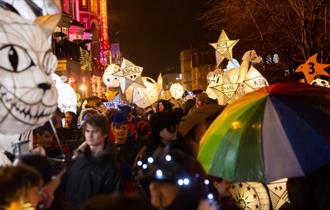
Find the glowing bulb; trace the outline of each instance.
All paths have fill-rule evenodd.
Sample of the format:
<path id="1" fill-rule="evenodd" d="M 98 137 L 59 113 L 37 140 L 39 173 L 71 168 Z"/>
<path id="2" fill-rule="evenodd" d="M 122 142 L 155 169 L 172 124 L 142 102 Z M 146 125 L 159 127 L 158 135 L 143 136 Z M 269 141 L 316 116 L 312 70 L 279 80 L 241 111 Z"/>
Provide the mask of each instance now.
<path id="1" fill-rule="evenodd" d="M 156 171 L 156 177 L 161 178 L 163 176 L 163 172 L 159 169 L 157 170 Z"/>
<path id="2" fill-rule="evenodd" d="M 169 161 L 167 162 L 171 161 L 172 158 L 171 155 L 166 155 L 165 157 L 166 161 Z"/>
<path id="3" fill-rule="evenodd" d="M 143 164 L 142 167 L 143 169 L 147 169 L 147 164 Z"/>
<path id="4" fill-rule="evenodd" d="M 150 164 L 154 162 L 154 159 L 151 157 L 150 156 L 147 160 Z"/>
<path id="5" fill-rule="evenodd" d="M 188 178 L 184 178 L 183 181 L 183 182 L 185 185 L 189 185 L 190 182 Z"/>
<path id="6" fill-rule="evenodd" d="M 209 193 L 208 195 L 208 199 L 212 200 L 214 198 L 213 194 Z"/>
<path id="7" fill-rule="evenodd" d="M 207 179 L 205 179 L 204 182 L 205 185 L 207 185 L 211 182 Z"/>
<path id="8" fill-rule="evenodd" d="M 179 179 L 177 183 L 178 183 L 178 185 L 182 186 L 184 183 L 185 182 L 181 179 Z"/>
<path id="9" fill-rule="evenodd" d="M 138 166 L 142 166 L 143 163 L 140 159 L 137 163 Z"/>

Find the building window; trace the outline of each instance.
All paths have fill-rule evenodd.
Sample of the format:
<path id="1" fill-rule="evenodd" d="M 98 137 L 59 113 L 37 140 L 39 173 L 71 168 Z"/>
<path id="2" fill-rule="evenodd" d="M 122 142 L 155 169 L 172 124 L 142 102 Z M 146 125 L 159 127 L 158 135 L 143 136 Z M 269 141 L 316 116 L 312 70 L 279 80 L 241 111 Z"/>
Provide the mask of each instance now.
<path id="1" fill-rule="evenodd" d="M 80 3 L 80 8 L 83 10 L 88 10 L 88 1 L 86 0 L 81 0 Z"/>

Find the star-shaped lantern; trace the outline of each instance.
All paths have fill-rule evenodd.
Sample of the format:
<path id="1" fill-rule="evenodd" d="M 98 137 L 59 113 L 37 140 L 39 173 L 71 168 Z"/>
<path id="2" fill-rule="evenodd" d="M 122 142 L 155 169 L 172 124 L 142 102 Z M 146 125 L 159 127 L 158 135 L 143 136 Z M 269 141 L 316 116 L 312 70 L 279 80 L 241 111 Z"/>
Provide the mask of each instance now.
<path id="1" fill-rule="evenodd" d="M 210 43 L 210 45 L 214 47 L 216 50 L 216 54 L 217 66 L 219 66 L 224 59 L 225 58 L 226 58 L 231 61 L 233 59 L 232 50 L 239 40 L 229 40 L 224 30 L 223 29 L 218 40 L 216 43 Z"/>
<path id="2" fill-rule="evenodd" d="M 143 69 L 142 67 L 134 65 L 133 63 L 128 60 L 124 58 L 123 59 L 121 66 L 120 71 L 117 72 L 113 74 L 113 75 L 125 78 L 125 82 L 121 83 L 121 89 L 123 93 L 129 86 L 140 87 L 145 87 L 141 76 Z"/>
<path id="3" fill-rule="evenodd" d="M 330 64 L 322 64 L 318 63 L 316 59 L 318 54 L 314 54 L 313 56 L 309 57 L 307 61 L 303 64 L 299 65 L 299 67 L 294 71 L 298 72 L 302 72 L 304 75 L 308 84 L 311 84 L 315 78 L 316 76 L 321 75 L 328 76 L 329 78 L 329 73 L 324 70 L 325 68 L 330 67 Z"/>

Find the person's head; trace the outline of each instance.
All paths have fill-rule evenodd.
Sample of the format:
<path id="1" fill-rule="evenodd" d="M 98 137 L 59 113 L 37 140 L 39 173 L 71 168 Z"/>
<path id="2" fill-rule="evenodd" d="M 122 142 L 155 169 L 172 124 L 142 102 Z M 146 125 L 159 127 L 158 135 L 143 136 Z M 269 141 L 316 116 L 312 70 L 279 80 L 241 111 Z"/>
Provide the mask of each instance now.
<path id="1" fill-rule="evenodd" d="M 112 115 L 118 112 L 119 112 L 119 110 L 114 108 L 109 108 L 111 109 L 107 109 L 104 114 L 107 118 L 109 122 L 110 124 L 112 120 Z"/>
<path id="2" fill-rule="evenodd" d="M 39 173 L 33 169 L 27 166 L 23 165 L 16 166 L 7 166 L 0 168 L 0 206 L 8 207 L 16 203 L 16 204 L 23 203 L 27 202 L 31 204 L 31 206 L 35 208 L 41 200 L 40 193 L 39 195 L 39 190 L 43 184 L 42 179 Z"/>
<path id="3" fill-rule="evenodd" d="M 149 122 L 144 120 L 141 120 L 137 122 L 136 127 L 136 132 L 138 136 L 139 139 L 141 140 L 145 140 L 149 138 L 150 132 L 150 127 Z"/>
<path id="4" fill-rule="evenodd" d="M 44 147 L 47 147 L 54 142 L 54 137 L 53 132 L 49 123 L 47 122 L 46 124 L 34 130 L 34 131 L 36 135 L 36 143 Z"/>
<path id="5" fill-rule="evenodd" d="M 155 207 L 159 208 L 174 207 L 179 209 L 184 208 L 184 209 L 196 205 L 199 201 L 201 199 L 206 197 L 206 190 L 204 180 L 206 176 L 204 170 L 197 160 L 193 158 L 181 151 L 176 150 L 168 151 L 165 149 L 162 153 L 154 157 L 152 161 L 149 161 L 150 157 L 146 160 L 150 163 L 147 167 L 146 177 L 149 177 L 150 181 L 149 187 L 151 204 Z M 187 200 L 188 197 L 191 198 Z"/>
<path id="6" fill-rule="evenodd" d="M 98 102 L 96 105 L 96 109 L 97 109 L 99 113 L 104 113 L 106 111 L 106 107 L 103 103 L 102 101 Z"/>
<path id="7" fill-rule="evenodd" d="M 151 127 L 151 132 L 152 138 L 158 138 L 165 143 L 172 140 L 176 140 L 177 138 L 178 127 L 179 121 L 179 117 L 173 112 L 158 112 L 151 116 L 149 123 Z"/>
<path id="8" fill-rule="evenodd" d="M 231 194 L 230 189 L 232 185 L 231 182 L 228 181 L 218 177 L 210 176 L 209 178 L 211 181 L 218 194 L 219 198 L 223 198 L 231 196 Z"/>
<path id="9" fill-rule="evenodd" d="M 121 112 L 116 112 L 118 113 L 114 113 L 111 118 L 111 131 L 114 137 L 114 143 L 117 144 L 125 144 L 128 136 L 129 129 L 128 127 L 127 116 L 125 113 Z"/>
<path id="10" fill-rule="evenodd" d="M 99 115 L 93 115 L 86 119 L 84 124 L 83 125 L 83 131 L 86 143 L 91 147 L 95 147 L 97 146 L 104 145 L 108 136 L 108 132 L 109 124 L 107 118 L 102 115 L 97 114 Z"/>
<path id="11" fill-rule="evenodd" d="M 157 112 L 172 111 L 172 104 L 167 100 L 160 100 L 157 102 L 156 111 Z"/>
<path id="12" fill-rule="evenodd" d="M 21 156 L 16 160 L 15 161 L 14 165 L 22 165 L 28 166 L 32 168 L 38 172 L 41 176 L 43 180 L 43 183 L 46 184 L 50 182 L 52 178 L 53 174 L 53 169 L 47 157 L 42 155 L 36 154 L 26 154 Z"/>
<path id="13" fill-rule="evenodd" d="M 67 128 L 72 128 L 76 127 L 77 123 L 77 115 L 74 113 L 70 111 L 66 112 L 64 117 L 65 121 L 64 127 Z"/>
<path id="14" fill-rule="evenodd" d="M 99 113 L 96 109 L 92 108 L 85 108 L 87 109 L 83 109 L 80 113 L 78 121 L 79 127 L 82 127 L 86 120 L 93 115 L 98 115 Z"/>
<path id="15" fill-rule="evenodd" d="M 207 104 L 209 99 L 208 95 L 206 93 L 202 92 L 196 95 L 196 100 L 195 105 L 197 108 L 204 104 Z"/>
<path id="16" fill-rule="evenodd" d="M 52 121 L 56 129 L 57 128 L 61 128 L 62 126 L 62 122 L 63 114 L 59 108 L 58 107 L 54 113 L 53 113 L 52 117 Z"/>

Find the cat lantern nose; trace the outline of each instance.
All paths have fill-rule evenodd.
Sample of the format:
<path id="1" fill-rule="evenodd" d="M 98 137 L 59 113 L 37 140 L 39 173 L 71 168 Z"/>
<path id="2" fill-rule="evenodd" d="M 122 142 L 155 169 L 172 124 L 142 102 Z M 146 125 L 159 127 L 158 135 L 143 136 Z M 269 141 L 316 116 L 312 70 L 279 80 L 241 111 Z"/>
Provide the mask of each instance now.
<path id="1" fill-rule="evenodd" d="M 45 91 L 50 89 L 51 88 L 51 84 L 47 83 L 42 83 L 38 84 L 38 87 Z"/>

